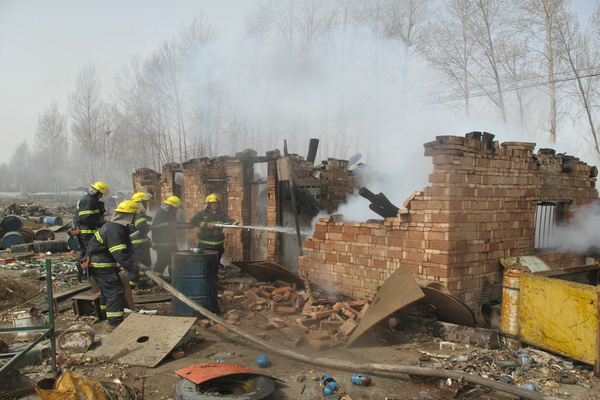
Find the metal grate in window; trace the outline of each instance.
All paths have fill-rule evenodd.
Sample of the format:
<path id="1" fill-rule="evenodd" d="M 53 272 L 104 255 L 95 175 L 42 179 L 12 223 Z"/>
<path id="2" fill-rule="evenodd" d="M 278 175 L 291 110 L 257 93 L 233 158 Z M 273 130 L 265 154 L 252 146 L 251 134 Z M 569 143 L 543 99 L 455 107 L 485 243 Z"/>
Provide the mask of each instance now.
<path id="1" fill-rule="evenodd" d="M 534 247 L 537 249 L 551 248 L 551 241 L 554 228 L 558 222 L 557 217 L 557 204 L 553 203 L 539 203 L 536 208 L 535 223 L 535 234 Z"/>

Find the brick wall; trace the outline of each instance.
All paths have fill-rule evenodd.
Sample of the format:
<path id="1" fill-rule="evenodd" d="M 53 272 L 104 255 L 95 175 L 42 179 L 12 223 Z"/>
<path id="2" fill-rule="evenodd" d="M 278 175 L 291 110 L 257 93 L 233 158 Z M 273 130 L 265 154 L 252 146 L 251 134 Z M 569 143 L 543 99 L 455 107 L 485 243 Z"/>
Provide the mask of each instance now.
<path id="1" fill-rule="evenodd" d="M 356 187 L 357 181 L 352 172 L 347 169 L 348 161 L 329 158 L 316 167 L 299 155 L 293 154 L 288 156 L 293 179 L 311 179 L 320 180 L 321 186 L 321 195 L 319 201 L 322 209 L 328 212 L 332 212 L 346 200 L 346 196 Z M 267 226 L 280 226 L 281 217 L 278 190 L 279 179 L 277 175 L 277 166 L 275 161 L 269 163 L 267 180 L 268 190 Z M 276 232 L 268 232 L 267 241 L 267 260 L 273 262 L 280 262 L 281 233 Z"/>
<path id="2" fill-rule="evenodd" d="M 425 145 L 425 155 L 433 158 L 434 169 L 429 179 L 431 186 L 410 196 L 396 218 L 389 218 L 383 223 L 347 224 L 322 218 L 317 224 L 315 232 L 304 244 L 308 254 L 300 258 L 300 270 L 306 271 L 312 279 L 358 298 L 373 294 L 389 275 L 402 264 L 407 264 L 420 284 L 439 283 L 473 307 L 476 303 L 486 278 L 496 282 L 501 280 L 501 266 L 498 260 L 504 256 L 537 255 L 554 268 L 583 264 L 583 255 L 546 252 L 534 249 L 535 214 L 537 203 L 543 201 L 568 202 L 572 205 L 586 204 L 598 198 L 592 167 L 573 157 L 544 152 L 532 153 L 536 144 L 507 142 L 502 144 L 467 135 L 466 137 L 442 136 Z"/>

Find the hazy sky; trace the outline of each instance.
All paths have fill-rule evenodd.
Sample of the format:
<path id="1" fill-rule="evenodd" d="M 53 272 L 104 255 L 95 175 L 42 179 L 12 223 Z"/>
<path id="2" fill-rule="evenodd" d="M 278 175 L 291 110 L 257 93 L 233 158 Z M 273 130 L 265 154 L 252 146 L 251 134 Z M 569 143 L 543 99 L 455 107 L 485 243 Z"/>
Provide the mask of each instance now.
<path id="1" fill-rule="evenodd" d="M 58 100 L 60 112 L 66 112 L 68 92 L 74 91 L 76 76 L 82 66 L 90 62 L 95 66 L 103 87 L 103 93 L 108 94 L 114 76 L 130 59 L 137 52 L 145 57 L 155 50 L 162 41 L 174 37 L 182 27 L 190 23 L 194 17 L 205 13 L 208 21 L 222 29 L 235 30 L 242 26 L 245 15 L 251 4 L 250 0 L 22 0 L 0 0 L 0 163 L 8 162 L 17 145 L 26 139 L 32 149 L 38 117 L 53 100 Z"/>
<path id="2" fill-rule="evenodd" d="M 105 94 L 110 91 L 114 75 L 125 65 L 136 52 L 145 57 L 158 47 L 159 43 L 176 35 L 182 26 L 189 24 L 195 16 L 205 13 L 208 21 L 222 29 L 235 31 L 241 28 L 245 16 L 253 0 L 19 0 L 0 0 L 0 163 L 8 162 L 18 144 L 26 140 L 32 148 L 38 117 L 53 100 L 58 101 L 61 113 L 67 111 L 67 95 L 74 89 L 76 76 L 83 65 L 91 62 L 96 68 Z M 596 0 L 572 0 L 573 6 L 580 14 L 580 18 L 583 24 L 592 13 Z"/>

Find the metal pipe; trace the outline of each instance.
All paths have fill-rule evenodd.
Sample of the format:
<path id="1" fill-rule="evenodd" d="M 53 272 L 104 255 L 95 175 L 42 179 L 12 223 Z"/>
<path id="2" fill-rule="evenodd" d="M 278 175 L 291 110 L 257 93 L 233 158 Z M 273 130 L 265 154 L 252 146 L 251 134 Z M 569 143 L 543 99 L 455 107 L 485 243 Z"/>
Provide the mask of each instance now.
<path id="1" fill-rule="evenodd" d="M 236 228 L 240 229 L 245 227 L 241 225 L 239 225 L 223 224 L 217 223 L 213 223 L 213 227 L 218 228 Z"/>

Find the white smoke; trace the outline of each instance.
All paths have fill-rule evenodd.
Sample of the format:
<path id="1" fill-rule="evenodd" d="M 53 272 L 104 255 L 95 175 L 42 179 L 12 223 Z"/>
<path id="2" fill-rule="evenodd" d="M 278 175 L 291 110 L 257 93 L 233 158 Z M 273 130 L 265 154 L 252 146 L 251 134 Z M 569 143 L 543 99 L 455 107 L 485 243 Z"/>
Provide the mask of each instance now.
<path id="1" fill-rule="evenodd" d="M 574 213 L 568 224 L 555 227 L 551 239 L 551 245 L 557 250 L 561 252 L 569 252 L 586 253 L 591 250 L 600 250 L 600 231 L 598 228 L 600 225 L 600 202 L 595 202 L 590 204 L 578 207 L 574 211 Z"/>

